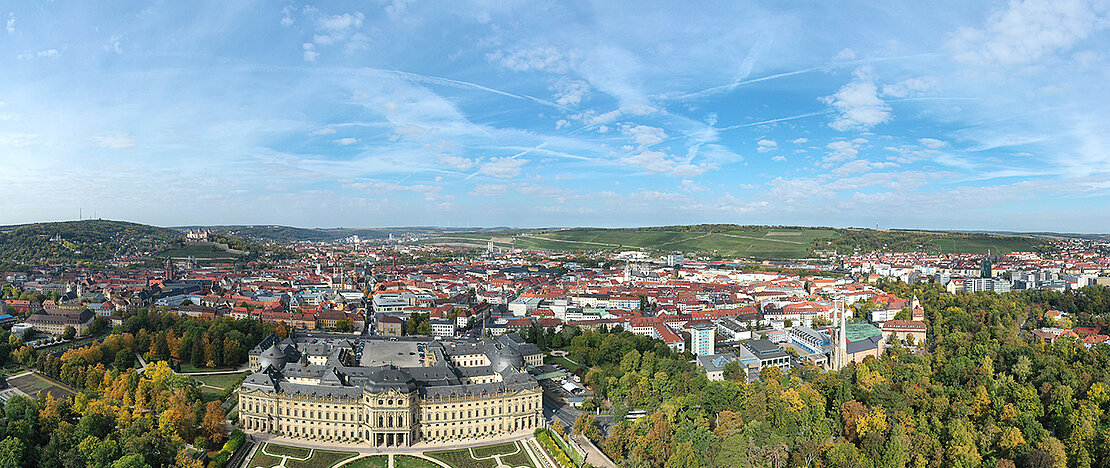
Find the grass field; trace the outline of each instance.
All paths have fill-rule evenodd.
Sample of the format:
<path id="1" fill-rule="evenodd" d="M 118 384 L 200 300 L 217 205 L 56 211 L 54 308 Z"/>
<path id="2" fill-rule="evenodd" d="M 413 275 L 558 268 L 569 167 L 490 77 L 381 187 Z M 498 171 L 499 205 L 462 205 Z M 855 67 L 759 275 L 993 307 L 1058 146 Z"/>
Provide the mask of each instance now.
<path id="1" fill-rule="evenodd" d="M 33 373 L 9 380 L 8 383 L 26 394 L 33 396 L 41 390 L 57 398 L 74 393 L 69 389 L 42 376 Z"/>
<path id="2" fill-rule="evenodd" d="M 495 468 L 498 466 L 494 459 L 480 460 L 476 460 L 471 457 L 468 449 L 453 450 L 432 452 L 425 452 L 425 455 L 444 462 L 456 468 Z"/>
<path id="3" fill-rule="evenodd" d="M 502 456 L 501 459 L 503 463 L 514 468 L 519 467 L 533 467 L 533 461 L 526 451 L 523 448 L 517 453 L 510 455 Z"/>
<path id="4" fill-rule="evenodd" d="M 220 400 L 223 390 L 218 390 L 206 387 L 200 387 L 201 399 L 205 402 Z"/>
<path id="5" fill-rule="evenodd" d="M 305 458 L 309 456 L 312 450 L 306 448 L 285 446 L 272 444 L 269 444 L 266 451 L 272 454 L 279 455 L 283 455 L 298 458 Z"/>
<path id="6" fill-rule="evenodd" d="M 306 460 L 286 459 L 285 468 L 328 468 L 343 460 L 357 455 L 356 453 L 319 450 L 315 450 L 311 452 L 311 457 Z M 268 468 L 280 465 L 283 458 L 264 454 L 261 446 L 253 458 L 245 466 L 249 468 Z M 302 458 L 308 457 L 310 450 L 308 449 L 266 443 L 264 447 L 267 452 L 277 455 L 287 455 Z"/>
<path id="7" fill-rule="evenodd" d="M 388 468 L 388 456 L 382 455 L 377 456 L 373 456 L 360 459 L 343 466 L 351 468 Z"/>
<path id="8" fill-rule="evenodd" d="M 441 468 L 437 465 L 421 458 L 406 455 L 394 455 L 394 468 Z"/>
<path id="9" fill-rule="evenodd" d="M 195 376 L 194 379 L 206 385 L 225 389 L 238 382 L 240 378 L 245 372 L 244 373 L 234 374 L 223 374 L 209 375 Z"/>
<path id="10" fill-rule="evenodd" d="M 562 366 L 572 373 L 577 373 L 577 371 L 582 369 L 582 366 L 571 362 L 563 357 L 544 356 L 544 364 L 558 364 Z"/>
<path id="11" fill-rule="evenodd" d="M 237 258 L 237 255 L 210 245 L 186 245 L 184 246 L 168 249 L 154 255 L 159 258 L 186 258 L 191 256 L 198 260 L 224 260 Z"/>
<path id="12" fill-rule="evenodd" d="M 433 452 L 426 452 L 425 455 L 437 459 L 457 468 L 496 468 L 498 465 L 494 458 L 486 458 L 499 454 L 503 464 L 513 467 L 524 467 L 533 468 L 532 460 L 524 450 L 521 444 L 514 442 L 507 443 L 453 450 Z M 485 459 L 477 459 L 473 457 L 483 458 Z"/>
<path id="13" fill-rule="evenodd" d="M 499 444 L 473 448 L 472 451 L 475 457 L 484 458 L 493 455 L 504 455 L 512 453 L 518 450 L 518 445 L 514 442 Z"/>
<path id="14" fill-rule="evenodd" d="M 199 368 L 194 366 L 188 362 L 181 362 L 180 365 L 180 373 L 212 372 L 229 371 L 234 369 L 225 367 L 223 368 Z"/>
<path id="15" fill-rule="evenodd" d="M 929 242 L 940 248 L 941 254 L 957 254 L 961 253 L 982 254 L 990 253 L 1005 254 L 1016 251 L 1031 251 L 1035 250 L 1032 239 L 1013 237 L 1005 238 L 969 239 L 936 239 Z"/>
<path id="16" fill-rule="evenodd" d="M 720 232 L 691 232 L 676 230 L 598 229 L 573 229 L 519 234 L 511 238 L 503 233 L 460 233 L 429 239 L 426 243 L 451 243 L 468 244 L 481 247 L 492 239 L 497 247 L 514 247 L 526 249 L 569 252 L 597 250 L 625 250 L 642 249 L 663 252 L 710 252 L 723 257 L 744 257 L 762 259 L 808 257 L 814 240 L 834 238 L 838 235 L 836 231 L 824 229 L 788 228 L 767 228 L 751 230 L 728 230 Z"/>

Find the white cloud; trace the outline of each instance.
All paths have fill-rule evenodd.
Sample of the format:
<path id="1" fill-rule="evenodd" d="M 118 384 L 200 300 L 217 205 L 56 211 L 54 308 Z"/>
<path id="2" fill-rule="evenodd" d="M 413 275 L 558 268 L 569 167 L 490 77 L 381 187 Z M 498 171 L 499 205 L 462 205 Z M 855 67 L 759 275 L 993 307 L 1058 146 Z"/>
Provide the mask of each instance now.
<path id="1" fill-rule="evenodd" d="M 346 138 L 335 139 L 334 142 L 344 146 L 348 146 L 357 143 L 359 140 L 353 137 L 344 137 Z"/>
<path id="2" fill-rule="evenodd" d="M 845 48 L 836 54 L 833 59 L 835 61 L 849 61 L 857 59 L 857 54 L 854 50 L 849 48 Z"/>
<path id="3" fill-rule="evenodd" d="M 555 199 L 560 203 L 564 202 L 568 199 L 578 197 L 574 191 L 557 186 L 533 184 L 529 183 L 520 183 L 513 186 L 520 193 L 542 198 Z"/>
<path id="4" fill-rule="evenodd" d="M 285 6 L 282 11 L 282 16 L 280 22 L 281 26 L 289 26 L 295 23 L 295 19 L 293 15 L 295 10 L 293 6 Z"/>
<path id="5" fill-rule="evenodd" d="M 517 49 L 510 51 L 501 50 L 486 55 L 491 62 L 507 69 L 520 72 L 535 70 L 561 74 L 569 70 L 572 57 L 555 47 L 538 47 L 527 49 Z"/>
<path id="6" fill-rule="evenodd" d="M 578 105 L 589 92 L 589 84 L 583 81 L 579 80 L 562 79 L 551 88 L 555 93 L 555 101 L 559 106 L 569 107 Z"/>
<path id="7" fill-rule="evenodd" d="M 361 33 L 354 33 L 348 40 L 345 46 L 345 50 L 348 54 L 352 54 L 358 51 L 368 49 L 371 42 L 369 36 Z"/>
<path id="8" fill-rule="evenodd" d="M 10 35 L 15 34 L 15 22 L 16 20 L 14 12 L 9 12 L 9 16 L 6 23 L 6 32 Z"/>
<path id="9" fill-rule="evenodd" d="M 866 130 L 876 125 L 890 121 L 892 117 L 889 105 L 878 96 L 878 87 L 869 79 L 867 71 L 857 70 L 856 79 L 840 88 L 834 95 L 822 98 L 822 101 L 833 106 L 836 110 L 838 115 L 829 125 L 838 131 L 858 130 Z"/>
<path id="10" fill-rule="evenodd" d="M 708 190 L 704 185 L 697 182 L 693 180 L 687 179 L 683 179 L 681 182 L 681 189 L 685 192 L 691 193 L 702 192 Z"/>
<path id="11" fill-rule="evenodd" d="M 804 144 L 808 143 L 809 140 L 806 138 L 799 138 L 792 140 L 792 143 L 796 145 Z"/>
<path id="12" fill-rule="evenodd" d="M 921 138 L 917 141 L 923 145 L 930 148 L 935 149 L 944 148 L 942 147 L 948 146 L 948 142 L 937 139 L 931 138 Z"/>
<path id="13" fill-rule="evenodd" d="M 702 174 L 711 169 L 715 169 L 718 166 L 711 164 L 707 164 L 695 165 L 681 161 L 677 158 L 672 157 L 663 152 L 646 150 L 620 159 L 621 162 L 643 168 L 652 172 L 661 173 L 666 173 L 680 177 L 695 177 Z"/>
<path id="14" fill-rule="evenodd" d="M 978 65 L 1016 65 L 1036 62 L 1046 56 L 1068 50 L 1090 36 L 1092 32 L 1110 27 L 1105 3 L 1080 0 L 1011 0 L 1006 7 L 991 14 L 983 28 L 960 28 L 950 39 L 946 45 L 953 51 L 956 59 L 964 63 Z"/>
<path id="15" fill-rule="evenodd" d="M 772 161 L 780 162 L 784 162 L 787 160 L 785 156 L 781 155 L 777 155 L 773 157 L 772 156 Z"/>
<path id="16" fill-rule="evenodd" d="M 93 137 L 93 142 L 98 146 L 102 148 L 115 149 L 127 149 L 135 146 L 136 142 L 130 135 L 124 132 L 114 132 L 105 134 Z"/>
<path id="17" fill-rule="evenodd" d="M 362 27 L 364 16 L 360 11 L 353 14 L 347 13 L 339 15 L 324 15 L 317 19 L 317 23 L 320 28 L 329 31 L 345 31 L 349 29 Z"/>
<path id="18" fill-rule="evenodd" d="M 16 58 L 20 60 L 26 60 L 36 58 L 55 58 L 60 56 L 62 54 L 56 49 L 47 49 L 36 52 L 26 51 L 17 55 Z"/>
<path id="19" fill-rule="evenodd" d="M 326 127 L 312 132 L 311 131 L 310 135 L 318 136 L 336 134 L 336 128 Z"/>
<path id="20" fill-rule="evenodd" d="M 105 51 L 113 52 L 117 54 L 122 54 L 123 50 L 121 46 L 121 42 L 122 36 L 116 35 L 111 37 L 111 38 L 103 47 Z"/>
<path id="21" fill-rule="evenodd" d="M 859 138 L 851 141 L 845 140 L 836 140 L 829 143 L 826 147 L 830 150 L 827 155 L 823 160 L 826 164 L 844 161 L 854 159 L 858 154 L 860 145 L 867 142 L 865 139 Z"/>
<path id="22" fill-rule="evenodd" d="M 314 62 L 316 61 L 319 55 L 313 43 L 302 43 L 303 51 L 303 57 L 305 61 Z"/>
<path id="23" fill-rule="evenodd" d="M 505 195 L 510 190 L 511 186 L 506 184 L 483 184 L 475 187 L 471 193 L 476 196 L 489 197 L 499 197 Z"/>
<path id="24" fill-rule="evenodd" d="M 882 95 L 897 98 L 903 98 L 917 96 L 922 94 L 935 88 L 937 84 L 937 80 L 934 77 L 921 77 L 911 78 L 892 84 L 882 86 Z"/>
<path id="25" fill-rule="evenodd" d="M 483 163 L 479 169 L 479 173 L 499 178 L 512 178 L 519 175 L 523 166 L 528 162 L 523 159 L 501 158 L 492 158 L 487 162 Z"/>
<path id="26" fill-rule="evenodd" d="M 887 168 L 897 166 L 897 164 L 890 162 L 872 162 L 861 159 L 850 161 L 839 167 L 830 171 L 834 174 L 839 175 L 844 175 L 854 173 L 865 172 L 870 170 Z"/>
<path id="27" fill-rule="evenodd" d="M 370 42 L 369 36 L 356 32 L 364 23 L 365 15 L 359 12 L 330 15 L 322 14 L 316 7 L 306 6 L 303 10 L 305 16 L 311 19 L 312 23 L 315 27 L 315 32 L 311 43 L 302 44 L 304 51 L 304 60 L 312 62 L 317 60 L 322 46 L 328 46 L 334 44 L 345 44 L 344 48 L 347 53 L 352 53 L 367 48 Z M 292 11 L 282 11 L 289 14 L 283 17 L 282 24 L 287 25 L 286 17 L 292 25 Z"/>
<path id="28" fill-rule="evenodd" d="M 408 6 L 415 0 L 394 0 L 384 8 L 387 14 L 392 20 L 397 21 L 403 19 L 408 10 Z"/>
<path id="29" fill-rule="evenodd" d="M 767 139 L 762 139 L 757 142 L 757 151 L 763 153 L 769 152 L 777 149 L 778 145 L 775 141 Z"/>
<path id="30" fill-rule="evenodd" d="M 425 200 L 430 201 L 436 201 L 447 197 L 440 196 L 443 188 L 439 186 L 423 184 L 409 185 L 403 185 L 398 183 L 378 181 L 371 180 L 344 185 L 345 187 L 373 193 L 392 192 L 413 192 L 423 194 Z"/>
<path id="31" fill-rule="evenodd" d="M 661 142 L 667 138 L 665 131 L 661 128 L 643 125 L 631 124 L 621 124 L 621 132 L 628 136 L 632 137 L 635 142 L 639 145 L 644 146 L 652 145 Z"/>
<path id="32" fill-rule="evenodd" d="M 34 141 L 38 139 L 38 134 L 8 133 L 0 133 L 0 147 L 9 147 L 20 148 L 30 146 Z"/>
<path id="33" fill-rule="evenodd" d="M 442 154 L 436 154 L 436 159 L 442 163 L 459 170 L 467 170 L 474 166 L 474 161 L 463 157 L 440 153 Z"/>

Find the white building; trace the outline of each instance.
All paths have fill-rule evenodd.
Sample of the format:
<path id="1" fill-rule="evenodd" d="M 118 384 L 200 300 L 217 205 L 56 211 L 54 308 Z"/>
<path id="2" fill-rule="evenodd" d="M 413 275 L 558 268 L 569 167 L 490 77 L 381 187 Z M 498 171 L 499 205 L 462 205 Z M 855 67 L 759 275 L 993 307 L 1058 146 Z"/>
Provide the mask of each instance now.
<path id="1" fill-rule="evenodd" d="M 455 335 L 456 327 L 456 322 L 448 319 L 432 319 L 430 322 L 430 329 L 432 336 L 447 337 L 452 337 Z"/>
<path id="2" fill-rule="evenodd" d="M 696 355 L 701 356 L 706 356 L 715 354 L 715 338 L 716 326 L 709 322 L 701 321 L 690 327 L 692 352 Z"/>
<path id="3" fill-rule="evenodd" d="M 508 304 L 508 309 L 511 314 L 520 318 L 526 316 L 539 307 L 542 299 L 537 297 L 519 297 Z"/>

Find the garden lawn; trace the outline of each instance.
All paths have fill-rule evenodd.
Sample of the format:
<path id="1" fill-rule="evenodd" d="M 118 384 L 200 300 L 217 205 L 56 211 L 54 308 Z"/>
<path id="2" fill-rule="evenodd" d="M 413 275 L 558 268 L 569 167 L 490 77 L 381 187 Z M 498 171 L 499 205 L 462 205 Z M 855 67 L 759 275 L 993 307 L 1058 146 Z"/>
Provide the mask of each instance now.
<path id="1" fill-rule="evenodd" d="M 311 450 L 311 457 L 306 460 L 296 460 L 290 457 L 285 464 L 286 468 L 329 468 L 341 461 L 356 456 L 356 453 L 319 450 Z M 279 465 L 281 461 L 281 457 L 270 456 L 263 453 L 261 447 L 247 466 L 249 468 L 267 468 Z M 277 454 L 293 456 L 304 458 L 310 453 L 310 449 L 284 446 L 273 444 L 266 444 L 265 448 L 267 452 Z"/>
<path id="2" fill-rule="evenodd" d="M 426 455 L 444 462 L 456 468 L 496 468 L 497 464 L 493 459 L 481 460 L 476 460 L 472 458 L 468 449 L 461 449 L 457 450 L 453 450 L 433 452 L 425 452 Z"/>
<path id="3" fill-rule="evenodd" d="M 473 456 L 480 458 L 485 458 L 492 455 L 502 455 L 515 452 L 518 448 L 516 442 L 510 442 L 501 444 L 472 448 Z"/>
<path id="4" fill-rule="evenodd" d="M 344 466 L 348 468 L 388 468 L 388 455 L 378 455 L 359 459 Z"/>
<path id="5" fill-rule="evenodd" d="M 532 468 L 534 467 L 532 459 L 524 449 L 523 446 L 523 442 L 520 443 L 521 448 L 519 452 L 511 455 L 504 455 L 500 457 L 503 463 L 511 467 L 525 467 Z"/>
<path id="6" fill-rule="evenodd" d="M 581 365 L 571 362 L 564 357 L 544 356 L 544 362 L 550 364 L 559 364 L 572 373 L 576 373 L 582 369 Z"/>
<path id="7" fill-rule="evenodd" d="M 441 468 L 437 465 L 421 458 L 406 455 L 394 455 L 394 468 Z"/>
<path id="8" fill-rule="evenodd" d="M 242 375 L 243 375 L 247 372 L 236 374 L 223 374 L 209 375 L 195 376 L 194 379 L 206 385 L 219 388 L 225 389 L 238 382 Z"/>
<path id="9" fill-rule="evenodd" d="M 188 362 L 181 362 L 180 365 L 180 369 L 179 373 L 190 373 L 207 372 L 211 372 L 230 371 L 235 369 L 227 367 L 219 368 L 199 368 L 194 366 Z"/>

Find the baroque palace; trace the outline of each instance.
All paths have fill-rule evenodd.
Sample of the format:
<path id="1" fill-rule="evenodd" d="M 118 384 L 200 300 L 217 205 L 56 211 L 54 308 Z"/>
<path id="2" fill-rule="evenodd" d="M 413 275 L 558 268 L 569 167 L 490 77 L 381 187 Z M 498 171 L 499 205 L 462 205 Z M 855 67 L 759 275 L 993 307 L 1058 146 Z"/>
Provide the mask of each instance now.
<path id="1" fill-rule="evenodd" d="M 416 443 L 487 439 L 543 426 L 542 389 L 526 367 L 542 365 L 542 354 L 533 344 L 523 343 L 515 333 L 477 342 L 401 341 L 395 339 L 341 340 L 283 339 L 272 335 L 250 352 L 250 365 L 256 372 L 248 377 L 239 389 L 241 424 L 248 431 L 331 442 L 367 443 L 375 447 L 402 447 Z"/>

